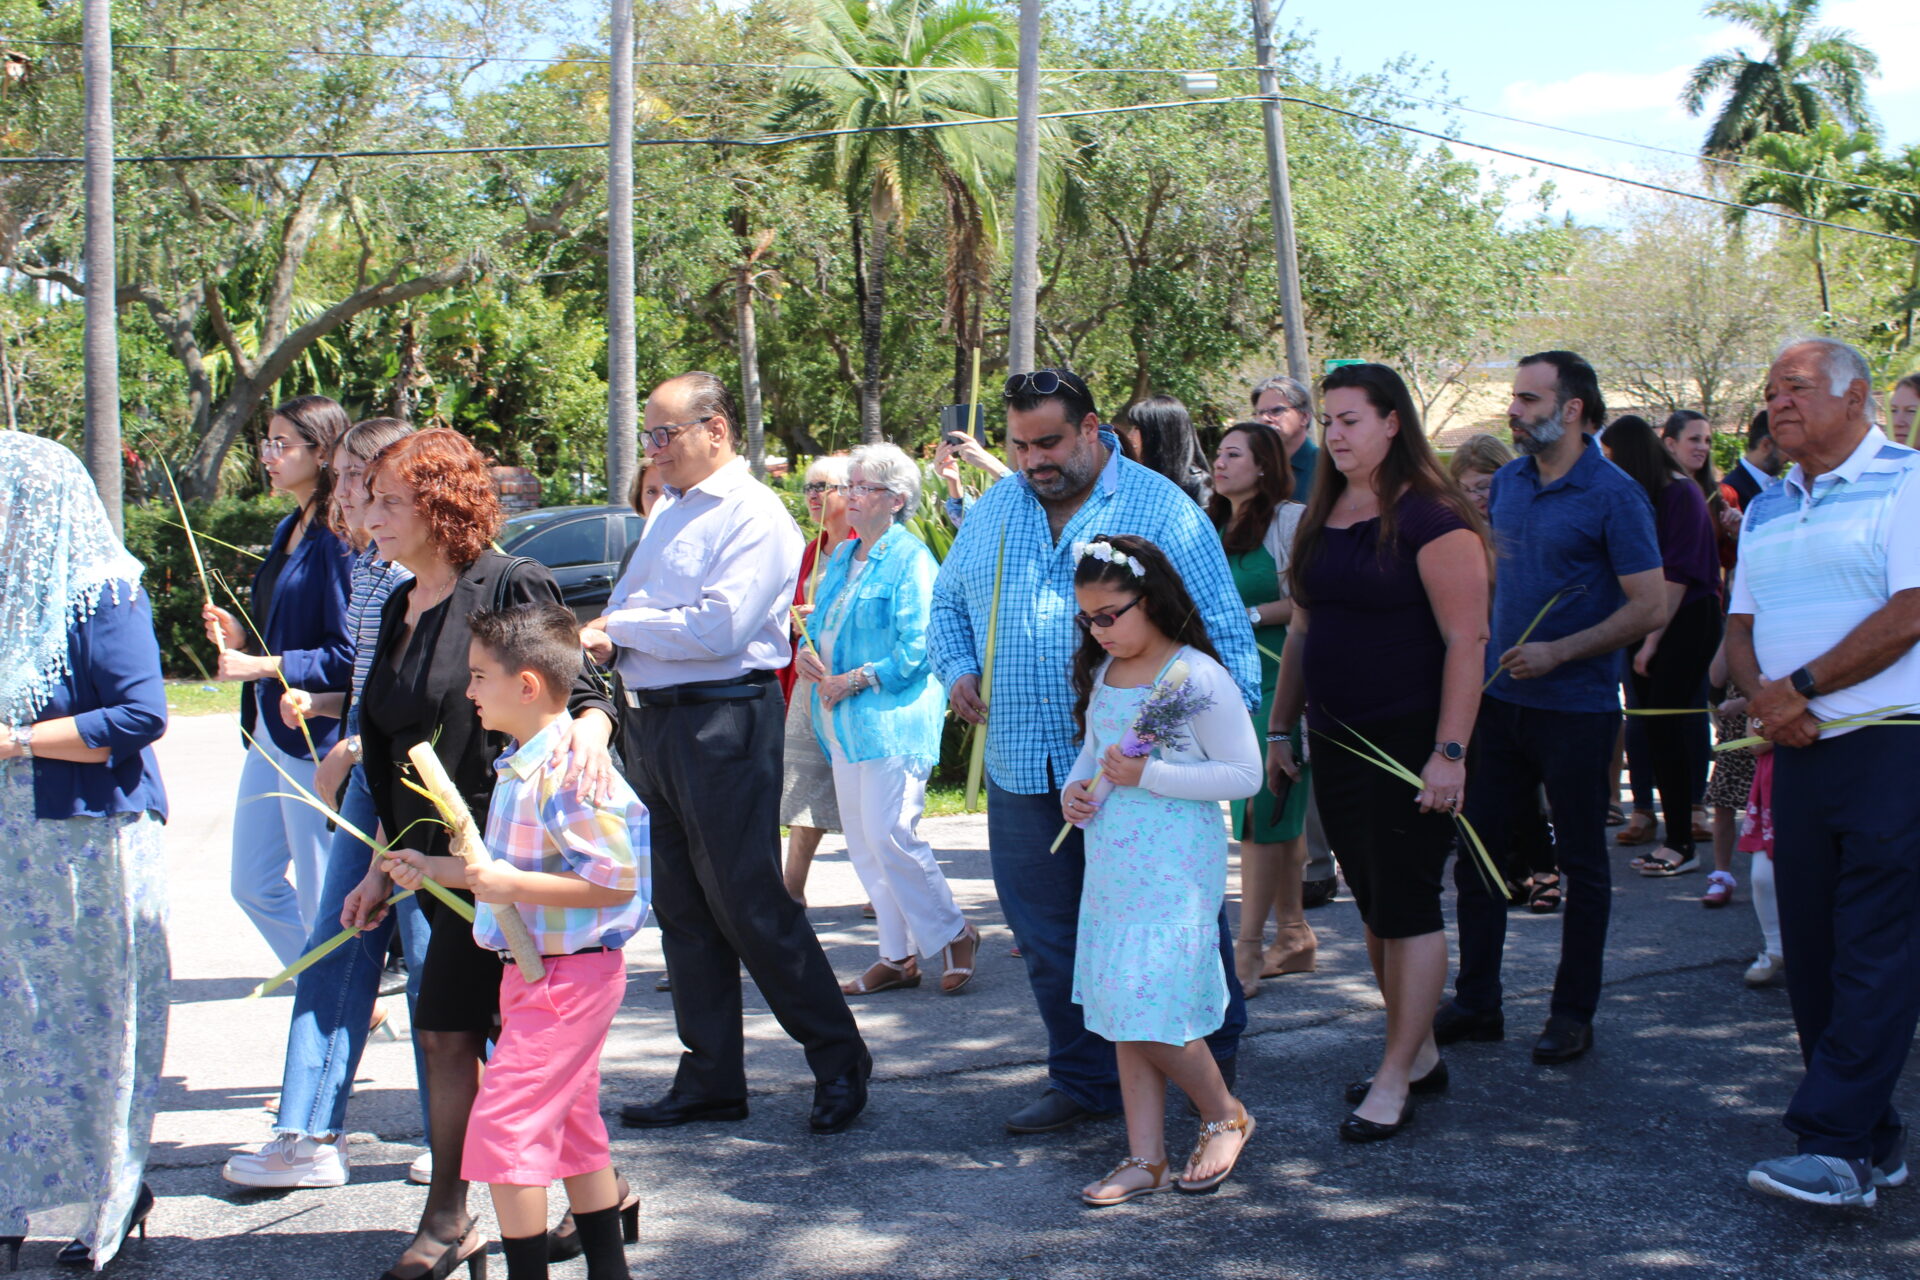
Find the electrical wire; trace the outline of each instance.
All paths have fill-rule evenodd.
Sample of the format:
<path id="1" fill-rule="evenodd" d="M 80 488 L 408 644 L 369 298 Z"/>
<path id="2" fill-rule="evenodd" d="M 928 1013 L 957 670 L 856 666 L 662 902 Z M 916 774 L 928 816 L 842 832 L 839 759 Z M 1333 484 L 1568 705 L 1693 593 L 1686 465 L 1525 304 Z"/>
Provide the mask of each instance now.
<path id="1" fill-rule="evenodd" d="M 1273 100 L 1324 111 L 1381 128 L 1395 130 L 1596 179 L 1788 222 L 1920 247 L 1920 239 L 1828 221 L 1786 211 L 1734 201 L 1595 170 L 1474 141 L 1302 97 L 1278 93 Z M 473 155 L 604 150 L 610 145 L 605 141 L 434 148 L 393 148 L 303 152 L 115 156 L 116 163 L 281 162 L 447 155 Z M 634 146 L 777 148 L 801 142 L 858 135 L 1014 124 L 1017 117 L 1007 116 L 792 132 L 753 138 L 706 137 L 702 138 L 652 137 L 634 139 Z M 1071 119 L 1268 100 L 1266 95 L 1256 93 L 1039 113 L 1039 119 Z M 19 165 L 74 165 L 83 163 L 83 156 L 0 156 L 0 168 Z"/>

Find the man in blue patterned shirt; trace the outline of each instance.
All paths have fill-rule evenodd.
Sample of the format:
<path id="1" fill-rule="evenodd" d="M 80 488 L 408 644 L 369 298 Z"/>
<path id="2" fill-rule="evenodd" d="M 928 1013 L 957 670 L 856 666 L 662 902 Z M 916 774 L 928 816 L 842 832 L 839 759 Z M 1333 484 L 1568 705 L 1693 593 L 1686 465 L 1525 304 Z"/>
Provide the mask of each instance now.
<path id="1" fill-rule="evenodd" d="M 1049 1040 L 1049 1089 L 1007 1120 L 1011 1132 L 1046 1132 L 1120 1109 L 1113 1045 L 1086 1029 L 1071 990 L 1085 850 L 1076 829 L 1054 854 L 1049 848 L 1061 826 L 1060 791 L 1078 752 L 1069 672 L 1081 635 L 1076 627 L 1072 546 L 1097 534 L 1132 534 L 1150 539 L 1168 554 L 1198 604 L 1210 637 L 1252 708 L 1259 704 L 1259 666 L 1251 631 L 1216 534 L 1198 507 L 1169 480 L 1120 456 L 1117 436 L 1102 427 L 1085 382 L 1067 370 L 1042 370 L 1007 380 L 1008 457 L 1018 473 L 993 486 L 972 506 L 935 583 L 930 637 L 933 663 L 958 715 L 985 729 L 989 839 L 996 889 L 1023 956 Z M 1229 1077 L 1246 1015 L 1222 906 L 1221 947 L 1230 999 L 1225 1023 L 1208 1041 Z M 979 696 L 997 568 L 1004 565 L 989 721 Z"/>

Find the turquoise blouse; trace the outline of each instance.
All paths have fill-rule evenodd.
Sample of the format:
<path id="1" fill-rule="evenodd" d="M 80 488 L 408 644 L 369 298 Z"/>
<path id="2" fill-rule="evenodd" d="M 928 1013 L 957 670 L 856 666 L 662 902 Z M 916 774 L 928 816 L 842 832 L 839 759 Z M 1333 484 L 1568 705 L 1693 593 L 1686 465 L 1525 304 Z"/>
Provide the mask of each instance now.
<path id="1" fill-rule="evenodd" d="M 841 674 L 871 663 L 878 686 L 849 695 L 828 712 L 822 707 L 816 685 L 811 691 L 814 729 L 831 756 L 822 718 L 830 715 L 832 732 L 849 762 L 904 756 L 929 769 L 937 761 L 946 705 L 945 693 L 934 677 L 927 644 L 933 584 L 939 567 L 928 548 L 902 524 L 895 524 L 871 547 L 866 565 L 849 589 L 848 572 L 857 543 L 851 539 L 836 550 L 815 592 L 815 626 L 833 625 L 833 631 L 816 634 L 832 674 Z M 841 608 L 837 599 L 850 589 L 851 595 Z"/>

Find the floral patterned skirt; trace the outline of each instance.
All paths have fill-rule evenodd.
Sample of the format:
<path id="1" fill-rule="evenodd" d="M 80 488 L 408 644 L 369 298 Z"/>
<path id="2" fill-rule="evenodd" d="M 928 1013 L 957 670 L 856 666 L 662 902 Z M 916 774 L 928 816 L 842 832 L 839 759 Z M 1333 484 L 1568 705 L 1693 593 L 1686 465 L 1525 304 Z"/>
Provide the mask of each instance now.
<path id="1" fill-rule="evenodd" d="M 165 932 L 164 854 L 160 824 L 150 813 L 44 821 L 34 817 L 32 766 L 28 761 L 0 763 L 0 857 L 8 892 L 0 917 L 0 1234 L 81 1240 L 91 1248 L 96 1269 L 116 1254 L 145 1169 L 161 1074 L 168 1013 L 170 968 Z"/>

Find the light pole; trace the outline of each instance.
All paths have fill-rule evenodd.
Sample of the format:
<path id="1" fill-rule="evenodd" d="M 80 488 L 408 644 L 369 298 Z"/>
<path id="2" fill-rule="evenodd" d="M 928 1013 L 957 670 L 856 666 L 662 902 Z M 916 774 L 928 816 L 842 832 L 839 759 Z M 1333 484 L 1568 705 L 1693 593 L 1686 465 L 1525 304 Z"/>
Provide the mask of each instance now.
<path id="1" fill-rule="evenodd" d="M 1037 324 L 1039 195 L 1038 188 L 1039 139 L 1038 104 L 1040 0 L 1020 0 L 1016 109 L 1016 166 L 1014 200 L 1012 291 L 1010 309 L 1008 373 L 1030 372 L 1035 366 Z"/>
<path id="2" fill-rule="evenodd" d="M 620 502 L 631 488 L 638 460 L 638 410 L 635 329 L 633 234 L 633 0 L 611 0 L 611 66 L 608 186 L 608 409 L 606 451 L 607 500 Z"/>
<path id="3" fill-rule="evenodd" d="M 83 346 L 85 460 L 116 535 L 122 532 L 122 461 L 117 360 L 115 230 L 111 18 L 111 0 L 83 0 L 83 70 L 86 114 L 84 134 L 84 187 L 86 210 L 84 245 L 85 303 Z"/>
<path id="4" fill-rule="evenodd" d="M 1263 113 L 1271 212 L 1288 374 L 1305 386 L 1311 385 L 1298 267 L 1297 247 L 1293 222 L 1284 122 L 1273 61 L 1272 18 L 1267 0 L 1252 0 L 1255 40 Z"/>

